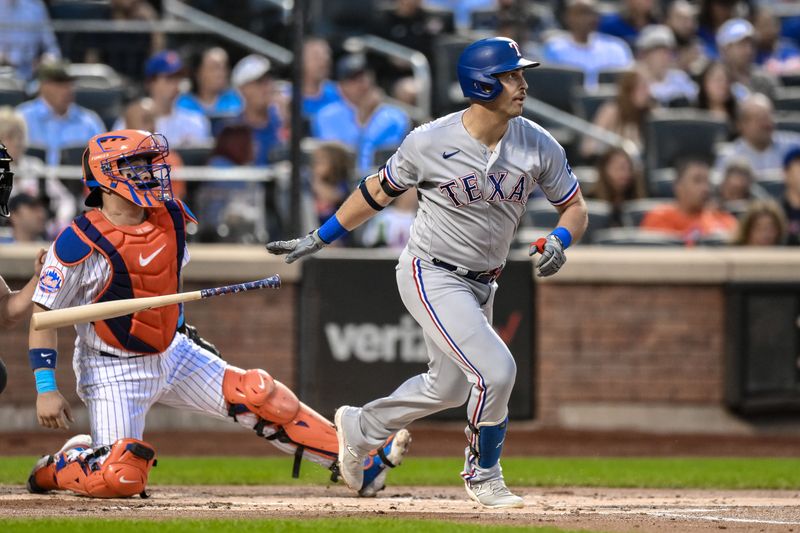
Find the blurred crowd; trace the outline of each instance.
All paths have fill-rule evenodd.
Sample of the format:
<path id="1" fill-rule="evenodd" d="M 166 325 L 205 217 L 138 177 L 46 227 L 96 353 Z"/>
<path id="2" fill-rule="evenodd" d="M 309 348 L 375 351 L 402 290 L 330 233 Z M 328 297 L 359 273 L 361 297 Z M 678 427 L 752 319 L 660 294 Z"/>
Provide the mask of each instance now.
<path id="1" fill-rule="evenodd" d="M 800 245 L 800 3 L 790 0 L 426 0 L 370 1 L 371 10 L 357 2 L 310 0 L 317 18 L 303 48 L 302 126 L 303 132 L 303 225 L 310 230 L 331 216 L 360 179 L 382 165 L 411 129 L 428 118 L 420 105 L 423 87 L 408 62 L 356 49 L 346 38 L 369 32 L 424 54 L 432 68 L 432 115 L 455 111 L 466 104 L 454 87 L 456 51 L 475 38 L 498 34 L 516 39 L 526 55 L 544 64 L 530 72 L 529 93 L 617 135 L 617 143 L 560 131 L 557 124 L 543 123 L 563 143 L 590 205 L 590 232 L 584 240 L 601 244 Z M 15 182 L 10 223 L 0 229 L 0 243 L 52 240 L 83 207 L 81 182 L 52 169 L 78 167 L 86 141 L 95 134 L 122 127 L 161 132 L 170 141 L 172 168 L 204 166 L 212 169 L 267 168 L 277 171 L 288 159 L 291 128 L 291 67 L 204 34 L 170 34 L 157 24 L 166 17 L 159 2 L 143 0 L 0 0 L 0 137 L 14 159 Z M 174 193 L 189 202 L 201 222 L 191 237 L 196 242 L 261 242 L 286 235 L 290 201 L 286 181 L 173 180 Z M 342 245 L 403 247 L 417 207 L 417 197 L 411 190 Z M 282 14 L 220 9 L 220 2 L 186 0 L 188 4 L 286 47 L 289 36 Z M 58 31 L 58 20 L 96 20 L 151 23 L 150 31 L 93 33 Z M 529 227 L 545 226 L 534 195 L 529 201 Z"/>

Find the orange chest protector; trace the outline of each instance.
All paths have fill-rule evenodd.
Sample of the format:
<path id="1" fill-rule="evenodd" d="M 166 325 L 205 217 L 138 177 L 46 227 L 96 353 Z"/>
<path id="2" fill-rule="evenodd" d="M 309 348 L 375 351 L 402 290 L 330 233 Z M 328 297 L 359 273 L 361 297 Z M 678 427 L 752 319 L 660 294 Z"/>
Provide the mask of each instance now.
<path id="1" fill-rule="evenodd" d="M 76 218 L 73 227 L 83 240 L 106 258 L 111 268 L 111 277 L 94 302 L 103 302 L 176 293 L 179 288 L 180 273 L 185 247 L 185 224 L 183 211 L 175 201 L 164 202 L 164 207 L 153 209 L 147 220 L 136 226 L 116 226 L 109 222 L 97 208 Z M 141 311 L 129 315 L 95 322 L 94 327 L 99 337 L 108 344 L 131 352 L 143 354 L 155 354 L 163 352 L 170 344 L 176 332 L 180 313 L 178 304 Z"/>

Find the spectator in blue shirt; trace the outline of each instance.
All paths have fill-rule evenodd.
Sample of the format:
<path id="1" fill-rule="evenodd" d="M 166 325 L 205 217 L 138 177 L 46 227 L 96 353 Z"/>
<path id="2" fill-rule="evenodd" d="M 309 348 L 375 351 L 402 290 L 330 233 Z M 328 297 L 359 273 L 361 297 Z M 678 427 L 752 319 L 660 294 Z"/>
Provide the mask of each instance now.
<path id="1" fill-rule="evenodd" d="M 26 81 L 32 78 L 37 64 L 40 60 L 51 61 L 61 58 L 61 53 L 54 34 L 46 6 L 42 0 L 0 0 L 0 64 L 13 66 L 16 70 L 16 77 Z"/>
<path id="2" fill-rule="evenodd" d="M 276 149 L 280 149 L 284 144 L 281 138 L 281 118 L 277 107 L 273 102 L 273 82 L 270 73 L 271 65 L 268 59 L 256 54 L 252 54 L 239 61 L 234 68 L 231 76 L 233 85 L 239 92 L 243 99 L 243 109 L 240 115 L 226 124 L 244 124 L 251 128 L 255 145 L 255 157 L 254 164 L 258 166 L 265 166 L 273 161 Z"/>
<path id="3" fill-rule="evenodd" d="M 47 151 L 46 162 L 52 166 L 60 163 L 60 149 L 85 144 L 90 138 L 105 131 L 105 126 L 97 114 L 74 103 L 75 96 L 72 78 L 68 72 L 65 64 L 58 62 L 40 65 L 37 76 L 40 84 L 39 97 L 19 105 L 18 110 L 25 120 L 28 131 L 28 138 L 30 145 L 45 147 Z"/>
<path id="4" fill-rule="evenodd" d="M 331 52 L 330 47 L 326 40 L 318 37 L 311 37 L 305 41 L 303 54 L 303 100 L 302 111 L 304 116 L 311 121 L 324 106 L 334 102 L 341 101 L 342 98 L 336 85 L 330 78 L 331 64 Z"/>
<path id="5" fill-rule="evenodd" d="M 356 165 L 360 173 L 366 173 L 375 166 L 374 157 L 376 149 L 399 146 L 410 129 L 411 121 L 405 111 L 397 107 L 383 103 L 383 95 L 375 85 L 373 74 L 369 69 L 364 55 L 347 55 L 339 60 L 336 68 L 340 91 L 344 99 L 329 105 L 321 109 L 312 125 L 312 136 L 325 140 L 333 140 L 340 141 L 358 153 Z"/>
<path id="6" fill-rule="evenodd" d="M 790 40 L 780 36 L 781 27 L 779 19 L 769 7 L 760 6 L 753 19 L 753 23 L 755 27 L 756 63 L 761 66 L 769 73 L 776 75 L 800 72 L 800 48 Z"/>
<path id="7" fill-rule="evenodd" d="M 237 92 L 230 87 L 229 74 L 229 61 L 227 52 L 222 47 L 212 47 L 204 50 L 195 58 L 191 76 L 192 87 L 191 92 L 180 95 L 175 103 L 177 107 L 202 113 L 209 117 L 224 115 L 237 115 L 242 111 L 243 105 L 241 98 Z"/>
<path id="8" fill-rule="evenodd" d="M 656 24 L 659 22 L 655 15 L 656 9 L 656 0 L 625 0 L 620 12 L 611 13 L 602 17 L 599 26 L 598 31 L 624 39 L 633 48 L 640 32 L 646 25 Z"/>
<path id="9" fill-rule="evenodd" d="M 542 49 L 542 58 L 549 63 L 579 68 L 584 71 L 586 89 L 596 88 L 599 71 L 607 69 L 622 69 L 631 66 L 633 62 L 633 56 L 629 47 L 623 40 L 612 36 L 597 33 L 598 15 L 595 0 L 567 0 L 564 21 L 568 32 L 561 32 L 549 38 Z"/>

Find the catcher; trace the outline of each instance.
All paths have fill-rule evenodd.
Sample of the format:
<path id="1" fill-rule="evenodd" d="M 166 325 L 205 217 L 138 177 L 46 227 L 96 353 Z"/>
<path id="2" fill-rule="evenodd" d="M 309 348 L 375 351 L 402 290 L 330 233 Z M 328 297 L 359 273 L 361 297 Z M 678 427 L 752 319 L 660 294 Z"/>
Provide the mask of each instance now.
<path id="1" fill-rule="evenodd" d="M 243 370 L 225 363 L 214 350 L 185 325 L 181 306 L 172 305 L 78 326 L 73 362 L 79 396 L 89 410 L 91 434 L 74 436 L 55 454 L 42 457 L 35 465 L 27 483 L 33 494 L 61 488 L 92 497 L 125 497 L 145 493 L 149 472 L 156 462 L 156 450 L 142 439 L 146 412 L 155 402 L 222 418 L 229 417 L 295 457 L 295 476 L 303 457 L 332 470 L 334 479 L 337 475 L 338 440 L 332 423 L 298 400 L 293 392 L 262 369 Z M 83 156 L 83 179 L 90 192 L 85 202 L 89 209 L 62 232 L 48 251 L 34 297 L 34 313 L 76 305 L 179 292 L 182 267 L 189 261 L 185 237 L 186 224 L 197 220 L 185 204 L 172 199 L 167 140 L 161 135 L 138 130 L 118 130 L 92 137 Z M 72 417 L 69 405 L 56 388 L 57 330 L 30 331 L 29 355 L 37 386 L 37 414 L 39 423 L 46 428 L 67 428 Z M 400 464 L 410 441 L 409 433 L 401 430 L 365 461 L 361 496 L 372 496 L 383 488 L 388 467 Z"/>
<path id="2" fill-rule="evenodd" d="M 31 301 L 41 269 L 45 252 L 41 249 L 34 262 L 34 275 L 20 291 L 13 291 L 9 288 L 4 279 L 0 275 L 0 327 L 11 327 L 28 317 L 31 311 Z M 10 214 L 8 204 L 13 184 L 13 173 L 10 169 L 11 158 L 4 144 L 0 141 L 0 217 L 8 218 Z M 7 370 L 1 358 L 0 360 L 0 394 L 5 389 L 7 382 Z"/>

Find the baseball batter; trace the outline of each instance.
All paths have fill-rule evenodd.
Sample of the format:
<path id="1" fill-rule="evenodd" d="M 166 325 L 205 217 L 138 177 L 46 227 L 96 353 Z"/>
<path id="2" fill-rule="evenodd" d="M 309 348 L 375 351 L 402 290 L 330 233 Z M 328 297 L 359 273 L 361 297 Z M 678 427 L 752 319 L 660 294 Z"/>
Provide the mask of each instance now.
<path id="1" fill-rule="evenodd" d="M 41 249 L 34 261 L 34 275 L 20 291 L 13 291 L 9 288 L 4 279 L 0 275 L 0 328 L 11 327 L 29 316 L 32 308 L 31 300 L 41 270 L 45 252 Z M 13 184 L 13 173 L 10 169 L 11 158 L 4 144 L 0 140 L 0 217 L 6 218 L 10 215 L 8 205 Z M 5 389 L 7 382 L 7 372 L 4 362 L 0 358 L 0 394 Z"/>
<path id="2" fill-rule="evenodd" d="M 142 440 L 146 413 L 153 404 L 159 403 L 220 418 L 230 417 L 295 457 L 295 475 L 303 457 L 337 472 L 338 441 L 332 423 L 298 400 L 292 391 L 261 369 L 242 370 L 224 362 L 213 347 L 186 329 L 180 305 L 172 305 L 78 326 L 73 362 L 79 396 L 88 409 L 92 434 L 73 437 L 55 454 L 42 457 L 35 465 L 28 482 L 29 491 L 36 493 L 62 488 L 94 497 L 123 497 L 143 493 L 157 454 L 151 445 Z M 34 296 L 35 312 L 97 302 L 174 293 L 179 291 L 182 267 L 190 260 L 185 241 L 185 225 L 196 220 L 184 203 L 171 199 L 167 141 L 162 135 L 136 130 L 120 130 L 92 137 L 83 156 L 84 181 L 90 191 L 85 204 L 93 208 L 76 218 L 71 226 L 62 232 L 48 251 Z M 72 417 L 69 405 L 56 388 L 57 330 L 31 331 L 29 357 L 36 381 L 38 422 L 46 428 L 66 428 Z M 411 438 L 402 430 L 362 463 L 364 479 L 361 495 L 372 496 L 385 485 L 386 467 L 399 464 Z"/>
<path id="3" fill-rule="evenodd" d="M 566 260 L 564 250 L 586 230 L 588 212 L 562 147 L 541 127 L 521 116 L 527 86 L 522 71 L 539 65 L 522 57 L 517 43 L 504 37 L 479 40 L 466 48 L 458 61 L 458 75 L 463 94 L 471 100 L 469 108 L 418 127 L 412 131 L 378 174 L 365 178 L 336 214 L 312 234 L 298 239 L 268 243 L 270 253 L 287 254 L 287 263 L 313 253 L 364 222 L 406 190 L 416 186 L 420 200 L 409 243 L 401 255 L 396 269 L 399 291 L 404 304 L 423 329 L 430 359 L 428 372 L 409 379 L 395 391 L 360 408 L 342 406 L 335 414 L 341 472 L 349 487 L 359 489 L 363 479 L 359 466 L 370 449 L 394 432 L 417 419 L 467 402 L 466 455 L 463 477 L 468 496 L 488 507 L 520 507 L 524 501 L 506 488 L 499 461 L 508 425 L 507 407 L 517 369 L 511 353 L 492 327 L 492 308 L 497 283 L 528 198 L 537 185 L 560 213 L 559 226 L 531 246 L 531 254 L 542 254 L 536 266 L 539 276 L 554 275 Z"/>

